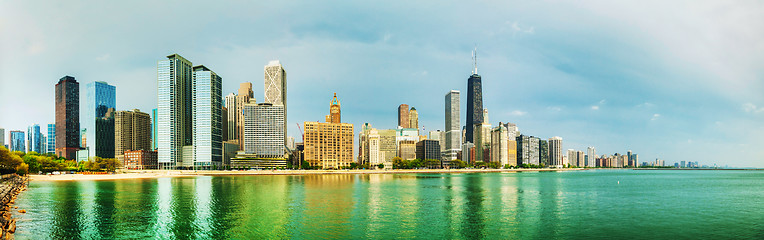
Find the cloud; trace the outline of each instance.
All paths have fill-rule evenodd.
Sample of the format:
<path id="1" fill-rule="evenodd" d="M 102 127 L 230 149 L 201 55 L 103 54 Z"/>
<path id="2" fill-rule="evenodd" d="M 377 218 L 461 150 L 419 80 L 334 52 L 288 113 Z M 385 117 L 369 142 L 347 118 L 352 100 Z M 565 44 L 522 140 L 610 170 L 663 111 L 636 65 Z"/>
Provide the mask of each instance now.
<path id="1" fill-rule="evenodd" d="M 513 110 L 515 111 L 510 112 L 510 115 L 515 116 L 524 116 L 528 113 L 523 111 L 517 110 Z"/>
<path id="2" fill-rule="evenodd" d="M 590 109 L 595 110 L 599 110 L 599 106 L 595 105 L 590 107 L 592 108 Z"/>
<path id="3" fill-rule="evenodd" d="M 599 101 L 599 105 L 604 105 L 607 101 L 604 99 L 603 99 Z"/>
<path id="4" fill-rule="evenodd" d="M 758 107 L 754 104 L 749 102 L 750 103 L 747 103 L 743 104 L 743 110 L 748 113 L 752 113 L 757 114 L 755 113 L 760 113 L 764 112 L 764 108 L 760 107 Z"/>
<path id="5" fill-rule="evenodd" d="M 648 102 L 644 102 L 644 103 L 636 105 L 637 108 L 650 108 L 656 106 L 653 104 Z"/>
<path id="6" fill-rule="evenodd" d="M 549 110 L 555 112 L 559 112 L 563 109 L 561 107 L 557 106 L 550 106 L 546 108 Z"/>
<path id="7" fill-rule="evenodd" d="M 654 121 L 660 118 L 661 116 L 660 114 L 657 113 L 653 114 L 653 115 L 651 119 L 651 121 Z"/>
<path id="8" fill-rule="evenodd" d="M 534 34 L 535 32 L 535 27 L 531 26 L 527 27 L 523 27 L 519 22 L 516 21 L 512 23 L 513 36 L 517 33 Z"/>

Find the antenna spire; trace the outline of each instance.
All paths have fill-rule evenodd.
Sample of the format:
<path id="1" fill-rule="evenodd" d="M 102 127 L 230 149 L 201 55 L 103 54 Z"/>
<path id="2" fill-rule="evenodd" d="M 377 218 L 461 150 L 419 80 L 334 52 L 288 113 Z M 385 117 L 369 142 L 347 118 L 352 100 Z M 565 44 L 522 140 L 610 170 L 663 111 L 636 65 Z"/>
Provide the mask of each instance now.
<path id="1" fill-rule="evenodd" d="M 477 59 L 476 52 L 477 50 L 476 45 L 473 51 L 473 74 L 478 74 L 477 65 Z"/>

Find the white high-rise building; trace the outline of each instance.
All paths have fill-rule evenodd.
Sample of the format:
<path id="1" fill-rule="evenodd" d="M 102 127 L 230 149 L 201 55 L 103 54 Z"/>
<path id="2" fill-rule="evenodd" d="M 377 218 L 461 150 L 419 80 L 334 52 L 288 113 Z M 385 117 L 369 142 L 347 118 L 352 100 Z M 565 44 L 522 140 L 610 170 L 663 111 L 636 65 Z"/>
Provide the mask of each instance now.
<path id="1" fill-rule="evenodd" d="M 192 120 L 194 156 L 193 163 L 194 168 L 208 169 L 222 166 L 222 113 L 222 78 L 210 69 L 202 65 L 193 67 L 192 84 Z"/>
<path id="2" fill-rule="evenodd" d="M 509 141 L 506 127 L 502 123 L 491 131 L 491 146 L 490 144 L 491 157 L 490 162 L 499 162 L 500 166 L 503 167 L 509 164 L 509 158 L 508 154 L 509 152 L 508 145 Z"/>
<path id="3" fill-rule="evenodd" d="M 549 165 L 553 167 L 563 167 L 563 163 L 562 142 L 562 138 L 557 136 L 553 137 L 548 139 L 548 145 L 549 153 L 548 151 L 550 161 Z"/>
<path id="4" fill-rule="evenodd" d="M 285 139 L 284 132 L 285 125 L 284 118 L 284 106 L 265 103 L 255 104 L 253 99 L 250 103 L 244 105 L 244 150 L 246 154 L 255 154 L 261 158 L 284 158 L 285 148 Z"/>
<path id="5" fill-rule="evenodd" d="M 368 150 L 369 154 L 368 158 L 370 167 L 373 168 L 381 163 L 385 163 L 384 151 L 380 151 L 381 138 L 377 129 L 373 128 L 369 130 L 368 141 Z"/>
<path id="6" fill-rule="evenodd" d="M 274 60 L 269 62 L 264 68 L 264 84 L 265 88 L 264 94 L 265 96 L 264 103 L 270 103 L 270 104 L 283 106 L 283 120 L 286 125 L 287 121 L 287 75 L 285 70 L 278 60 Z M 282 145 L 286 143 L 287 132 L 285 127 L 283 133 L 284 139 L 282 139 Z"/>
<path id="7" fill-rule="evenodd" d="M 507 128 L 508 134 L 508 138 L 511 140 L 515 139 L 516 137 L 520 135 L 519 129 L 518 128 L 516 124 L 512 123 L 506 123 L 503 125 Z"/>
<path id="8" fill-rule="evenodd" d="M 586 166 L 589 167 L 596 167 L 596 159 L 597 159 L 595 147 L 588 147 L 587 150 L 587 159 Z"/>
<path id="9" fill-rule="evenodd" d="M 168 55 L 166 60 L 160 60 L 157 64 L 157 94 L 158 98 L 157 119 L 157 139 L 158 161 L 160 169 L 174 169 L 182 165 L 183 161 L 183 146 L 192 144 L 191 122 L 192 118 L 191 112 L 192 63 L 184 58 L 177 54 Z"/>
<path id="10" fill-rule="evenodd" d="M 445 141 L 442 141 L 445 153 L 443 153 L 445 160 L 455 160 L 459 151 L 461 151 L 461 138 L 462 134 L 460 125 L 460 92 L 456 90 L 452 90 L 445 95 Z"/>
<path id="11" fill-rule="evenodd" d="M 573 149 L 567 149 L 567 155 L 566 153 L 567 159 L 567 164 L 575 166 L 577 162 L 577 154 L 575 150 Z"/>

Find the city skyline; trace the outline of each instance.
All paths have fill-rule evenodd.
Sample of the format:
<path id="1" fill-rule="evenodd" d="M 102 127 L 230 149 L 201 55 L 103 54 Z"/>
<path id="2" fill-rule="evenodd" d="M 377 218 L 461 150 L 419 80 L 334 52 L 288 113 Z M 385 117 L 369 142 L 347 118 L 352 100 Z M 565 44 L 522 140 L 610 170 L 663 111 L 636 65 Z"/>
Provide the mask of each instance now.
<path id="1" fill-rule="evenodd" d="M 252 32 L 236 33 L 235 26 L 274 17 L 266 11 L 247 18 L 247 12 L 234 11 L 225 25 L 211 19 L 201 19 L 226 39 L 195 38 L 190 32 L 188 43 L 158 40 L 156 36 L 169 36 L 178 32 L 162 33 L 163 25 L 139 29 L 157 21 L 129 21 L 123 16 L 143 13 L 162 20 L 161 13 L 129 6 L 95 14 L 63 3 L 55 12 L 38 11 L 28 3 L 4 3 L 0 19 L 11 24 L 0 27 L 0 36 L 6 44 L 0 48 L 0 113 L 23 113 L 24 117 L 0 116 L 0 128 L 23 131 L 30 125 L 54 123 L 53 86 L 62 75 L 74 76 L 81 85 L 80 103 L 86 103 L 82 88 L 91 82 L 104 81 L 117 87 L 117 110 L 141 109 L 146 112 L 157 107 L 156 92 L 142 89 L 156 89 L 156 61 L 169 54 L 177 53 L 203 63 L 224 76 L 223 95 L 236 91 L 240 83 L 253 82 L 255 96 L 264 100 L 259 67 L 276 58 L 290 68 L 288 136 L 298 136 L 295 122 L 318 121 L 326 113 L 324 101 L 313 101 L 335 91 L 343 97 L 343 121 L 359 126 L 367 122 L 379 129 L 392 129 L 397 125 L 395 107 L 403 103 L 416 106 L 420 126 L 427 132 L 443 128 L 443 94 L 453 89 L 465 93 L 471 66 L 470 51 L 478 44 L 478 62 L 483 83 L 483 106 L 491 111 L 494 127 L 499 122 L 515 122 L 522 134 L 548 138 L 559 135 L 565 139 L 562 148 L 583 151 L 593 145 L 600 154 L 623 153 L 630 149 L 642 155 L 642 162 L 658 158 L 671 162 L 698 161 L 704 164 L 763 167 L 764 150 L 759 148 L 764 142 L 764 97 L 759 93 L 762 88 L 762 49 L 751 47 L 762 43 L 761 21 L 761 14 L 749 14 L 757 8 L 735 5 L 725 10 L 711 11 L 723 3 L 700 3 L 686 11 L 682 6 L 659 5 L 666 10 L 647 11 L 658 4 L 600 3 L 580 6 L 567 14 L 580 20 L 570 24 L 559 18 L 543 18 L 566 10 L 564 6 L 542 7 L 534 3 L 501 5 L 497 3 L 437 7 L 443 14 L 411 16 L 406 12 L 425 8 L 424 3 L 416 3 L 408 10 L 397 12 L 397 8 L 380 5 L 354 6 L 332 10 L 313 2 L 291 7 L 281 2 L 272 6 L 256 4 L 248 8 L 287 11 L 293 17 L 317 7 L 334 14 L 331 18 L 310 13 L 293 23 L 255 24 Z M 378 10 L 383 20 L 406 16 L 398 21 L 384 21 L 353 13 L 353 7 Z M 139 33 L 122 39 L 123 34 L 105 29 L 113 24 Z M 449 18 L 464 10 L 485 12 L 473 19 Z M 670 10 L 682 10 L 681 18 L 691 26 L 682 27 L 671 20 Z M 660 24 L 638 18 L 647 13 L 670 24 Z M 60 30 L 47 24 L 58 20 L 67 27 Z M 180 14 L 192 16 L 202 9 L 188 9 Z M 121 3 L 94 3 L 96 9 Z M 28 93 L 41 93 L 38 97 L 21 100 Z M 460 101 L 460 109 L 467 109 L 465 94 Z M 510 13 L 499 16 L 491 7 Z M 746 24 L 731 16 L 745 16 Z M 627 9 L 633 10 L 625 14 L 612 14 Z M 76 36 L 99 36 L 87 40 Z M 540 17 L 531 13 L 549 11 Z M 161 3 L 156 9 L 170 9 Z M 74 39 L 53 42 L 46 39 Z M 414 32 L 430 27 L 424 34 Z M 104 21 L 89 22 L 100 16 Z"/>

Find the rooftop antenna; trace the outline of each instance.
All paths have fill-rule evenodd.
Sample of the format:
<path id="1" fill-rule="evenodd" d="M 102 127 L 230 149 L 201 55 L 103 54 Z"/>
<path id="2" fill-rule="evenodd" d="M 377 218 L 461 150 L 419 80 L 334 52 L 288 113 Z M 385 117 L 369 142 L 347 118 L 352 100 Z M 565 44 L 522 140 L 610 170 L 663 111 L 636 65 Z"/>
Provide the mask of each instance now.
<path id="1" fill-rule="evenodd" d="M 478 73 L 477 69 L 477 65 L 476 46 L 475 47 L 473 51 L 472 58 L 473 56 L 473 74 L 477 75 Z"/>

